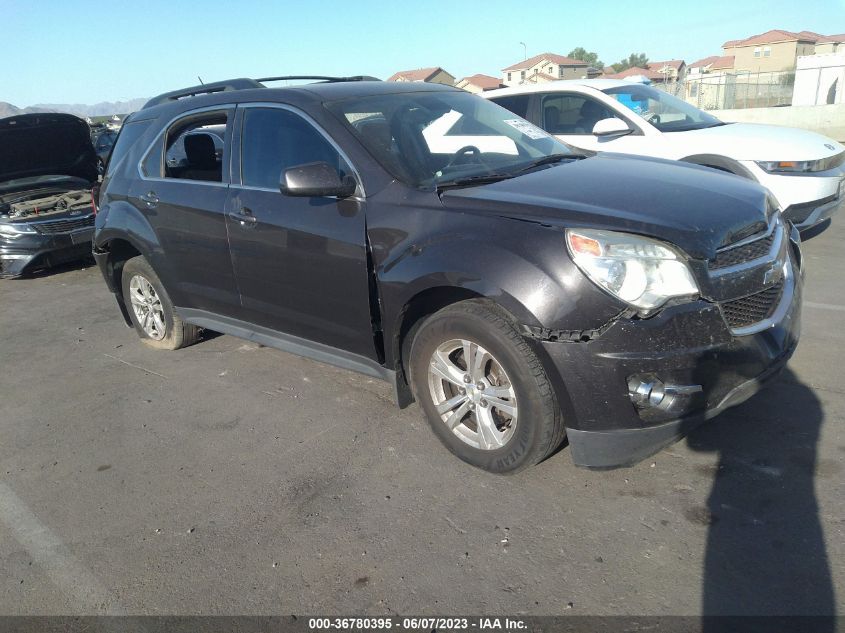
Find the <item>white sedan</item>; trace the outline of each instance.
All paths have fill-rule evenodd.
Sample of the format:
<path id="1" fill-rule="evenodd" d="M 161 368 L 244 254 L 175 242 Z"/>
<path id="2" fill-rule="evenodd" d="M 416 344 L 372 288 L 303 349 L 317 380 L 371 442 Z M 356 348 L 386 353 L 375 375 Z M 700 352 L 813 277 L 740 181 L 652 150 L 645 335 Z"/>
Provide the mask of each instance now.
<path id="1" fill-rule="evenodd" d="M 596 79 L 559 81 L 483 92 L 482 96 L 512 111 L 574 147 L 591 151 L 608 151 L 686 161 L 723 170 L 758 181 L 774 194 L 785 216 L 803 230 L 821 222 L 845 205 L 845 146 L 820 134 L 787 127 L 741 123 L 726 123 L 682 100 L 650 86 L 621 80 Z"/>

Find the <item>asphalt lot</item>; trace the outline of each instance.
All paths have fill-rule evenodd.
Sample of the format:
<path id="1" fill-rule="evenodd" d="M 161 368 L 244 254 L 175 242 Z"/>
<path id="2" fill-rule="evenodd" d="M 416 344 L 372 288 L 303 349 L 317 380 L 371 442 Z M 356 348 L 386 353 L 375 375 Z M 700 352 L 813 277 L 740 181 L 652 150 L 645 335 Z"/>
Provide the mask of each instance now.
<path id="1" fill-rule="evenodd" d="M 515 477 L 496 477 L 462 464 L 441 447 L 416 408 L 394 409 L 387 384 L 223 335 L 177 352 L 150 351 L 125 326 L 96 268 L 78 266 L 0 285 L 0 614 L 138 613 L 151 614 L 599 614 L 832 613 L 845 602 L 845 367 L 845 217 L 840 219 L 805 245 L 807 276 L 802 341 L 787 373 L 757 397 L 697 430 L 692 436 L 631 469 L 595 473 L 573 467 L 567 450 Z"/>

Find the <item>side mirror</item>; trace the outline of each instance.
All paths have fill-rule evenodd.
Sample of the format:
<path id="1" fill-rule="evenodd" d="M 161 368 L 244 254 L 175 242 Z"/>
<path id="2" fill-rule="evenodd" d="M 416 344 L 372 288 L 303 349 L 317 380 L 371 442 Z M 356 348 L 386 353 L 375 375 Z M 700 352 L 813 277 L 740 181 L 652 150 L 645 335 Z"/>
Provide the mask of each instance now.
<path id="1" fill-rule="evenodd" d="M 620 136 L 632 133 L 633 131 L 623 120 L 614 117 L 598 120 L 594 126 L 592 133 L 594 136 L 601 137 Z"/>
<path id="2" fill-rule="evenodd" d="M 356 189 L 356 183 L 354 179 L 348 176 L 342 180 L 339 176 L 336 169 L 324 162 L 315 162 L 292 167 L 282 172 L 280 180 L 280 192 L 286 195 L 301 197 L 334 197 L 345 198 L 353 195 Z"/>

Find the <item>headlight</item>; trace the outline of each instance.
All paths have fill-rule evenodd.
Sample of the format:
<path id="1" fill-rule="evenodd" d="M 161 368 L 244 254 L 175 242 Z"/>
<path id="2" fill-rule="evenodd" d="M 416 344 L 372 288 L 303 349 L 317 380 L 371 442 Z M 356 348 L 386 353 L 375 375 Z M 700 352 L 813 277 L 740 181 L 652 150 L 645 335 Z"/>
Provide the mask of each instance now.
<path id="1" fill-rule="evenodd" d="M 27 224 L 5 223 L 0 223 L 0 234 L 10 237 L 16 237 L 22 234 L 36 233 L 34 228 Z"/>
<path id="2" fill-rule="evenodd" d="M 801 161 L 756 161 L 756 164 L 765 171 L 771 173 L 808 173 L 829 170 L 829 159 L 819 159 L 821 160 Z"/>
<path id="3" fill-rule="evenodd" d="M 672 298 L 697 296 L 699 289 L 687 265 L 673 247 L 659 241 L 630 234 L 599 230 L 579 229 L 566 231 L 567 245 L 573 261 L 593 282 L 614 296 L 643 311 L 649 311 L 659 307 Z"/>

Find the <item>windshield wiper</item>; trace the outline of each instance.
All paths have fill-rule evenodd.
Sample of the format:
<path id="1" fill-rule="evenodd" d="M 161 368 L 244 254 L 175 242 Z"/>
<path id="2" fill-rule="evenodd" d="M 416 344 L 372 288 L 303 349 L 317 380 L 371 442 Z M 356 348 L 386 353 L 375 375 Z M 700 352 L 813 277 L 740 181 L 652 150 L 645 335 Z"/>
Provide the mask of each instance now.
<path id="1" fill-rule="evenodd" d="M 456 187 L 489 184 L 513 177 L 514 174 L 496 173 L 469 176 L 436 184 L 436 189 L 438 193 L 447 189 Z"/>
<path id="2" fill-rule="evenodd" d="M 532 169 L 542 166 L 556 163 L 566 159 L 578 159 L 585 158 L 586 154 L 578 154 L 568 153 L 564 154 L 560 153 L 558 154 L 553 154 L 536 159 L 525 166 L 517 170 L 514 174 L 519 174 Z"/>

